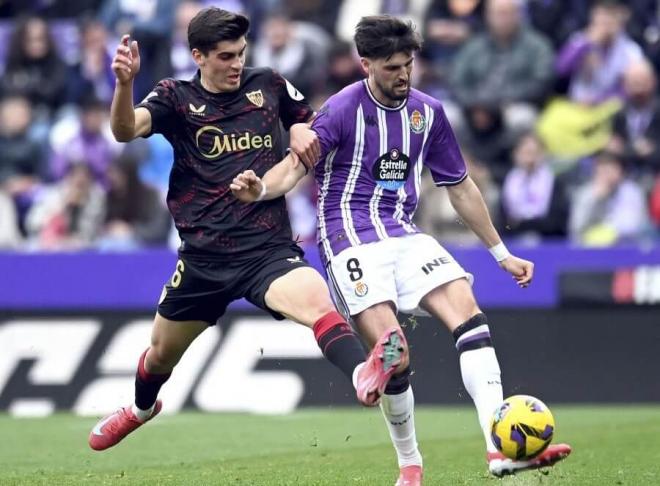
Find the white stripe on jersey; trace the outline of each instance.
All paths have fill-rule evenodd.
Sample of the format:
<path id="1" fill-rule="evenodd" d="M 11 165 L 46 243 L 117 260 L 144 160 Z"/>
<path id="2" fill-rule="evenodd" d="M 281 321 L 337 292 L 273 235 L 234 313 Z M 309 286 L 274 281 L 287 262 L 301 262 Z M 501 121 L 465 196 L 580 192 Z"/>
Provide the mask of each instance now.
<path id="1" fill-rule="evenodd" d="M 388 238 L 387 232 L 379 214 L 379 202 L 383 192 L 383 188 L 377 184 L 375 184 L 374 191 L 369 203 L 370 219 L 375 228 L 377 234 L 380 239 L 384 239 Z M 380 155 L 388 153 L 388 139 L 386 113 L 383 109 L 376 107 L 378 121 L 380 149 L 379 153 Z"/>
<path id="2" fill-rule="evenodd" d="M 398 196 L 394 215 L 394 219 L 400 224 L 401 224 L 408 233 L 415 233 L 415 229 L 408 223 L 403 220 L 403 202 L 407 199 L 407 195 L 405 185 L 398 189 Z M 405 106 L 400 112 L 401 116 L 402 136 L 402 145 L 401 152 L 409 156 L 410 154 L 410 131 L 408 110 Z M 413 166 L 412 170 L 416 170 Z"/>
<path id="3" fill-rule="evenodd" d="M 347 236 L 352 246 L 356 246 L 362 244 L 355 229 L 350 208 L 350 201 L 361 169 L 364 144 L 365 127 L 363 110 L 362 105 L 359 105 L 356 115 L 356 132 L 354 150 L 351 167 L 347 181 L 342 194 L 341 203 L 341 208 L 343 224 Z"/>
<path id="4" fill-rule="evenodd" d="M 424 102 L 424 112 L 426 121 L 426 125 L 424 131 L 422 144 L 419 153 L 418 159 L 415 165 L 415 189 L 418 196 L 416 205 L 409 214 L 409 217 L 412 218 L 419 203 L 419 198 L 421 195 L 421 179 L 424 166 L 423 162 L 424 156 L 424 152 L 434 118 L 434 110 Z"/>
<path id="5" fill-rule="evenodd" d="M 332 171 L 332 167 L 333 161 L 338 149 L 336 148 L 326 155 L 324 167 L 324 176 L 322 185 L 319 194 L 318 214 L 319 216 L 319 233 L 321 242 L 328 261 L 333 256 L 331 246 L 328 239 L 326 222 L 325 219 L 325 200 L 328 193 Z"/>

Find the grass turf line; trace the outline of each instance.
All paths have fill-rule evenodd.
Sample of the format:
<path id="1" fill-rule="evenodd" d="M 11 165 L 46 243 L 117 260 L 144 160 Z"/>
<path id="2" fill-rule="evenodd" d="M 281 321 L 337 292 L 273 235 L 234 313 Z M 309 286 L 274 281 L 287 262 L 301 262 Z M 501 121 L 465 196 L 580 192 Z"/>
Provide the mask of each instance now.
<path id="1" fill-rule="evenodd" d="M 253 486 L 318 485 L 393 485 L 397 475 L 396 460 L 379 410 L 352 408 L 303 410 L 287 416 L 261 416 L 186 412 L 171 416 L 160 416 L 113 448 L 101 453 L 91 451 L 87 445 L 87 435 L 96 420 L 62 414 L 40 419 L 17 419 L 0 414 L 0 485 L 115 485 L 249 485 Z M 556 407 L 552 409 L 557 422 L 556 441 L 569 442 L 574 448 L 573 456 L 546 473 L 528 472 L 499 481 L 487 475 L 481 435 L 473 408 L 419 407 L 416 414 L 418 436 L 425 463 L 425 485 L 605 485 L 660 484 L 660 407 L 623 406 L 619 407 Z"/>

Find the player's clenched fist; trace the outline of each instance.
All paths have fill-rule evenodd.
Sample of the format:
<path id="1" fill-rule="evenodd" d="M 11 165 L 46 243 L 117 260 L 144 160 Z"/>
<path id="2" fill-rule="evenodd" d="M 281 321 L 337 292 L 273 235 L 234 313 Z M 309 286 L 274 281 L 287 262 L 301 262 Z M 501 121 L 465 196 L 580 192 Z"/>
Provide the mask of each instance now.
<path id="1" fill-rule="evenodd" d="M 531 283 L 533 276 L 534 268 L 534 264 L 527 260 L 510 255 L 510 256 L 499 263 L 502 268 L 512 275 L 513 278 L 520 287 L 525 288 Z"/>
<path id="2" fill-rule="evenodd" d="M 140 59 L 137 40 L 129 43 L 130 35 L 124 35 L 121 40 L 118 46 L 111 65 L 113 71 L 119 83 L 124 84 L 131 82 L 135 77 L 139 71 L 140 67 Z"/>
<path id="3" fill-rule="evenodd" d="M 243 202 L 253 202 L 261 199 L 263 196 L 262 192 L 264 187 L 260 178 L 251 170 L 246 170 L 235 177 L 230 185 L 230 189 L 237 199 Z"/>

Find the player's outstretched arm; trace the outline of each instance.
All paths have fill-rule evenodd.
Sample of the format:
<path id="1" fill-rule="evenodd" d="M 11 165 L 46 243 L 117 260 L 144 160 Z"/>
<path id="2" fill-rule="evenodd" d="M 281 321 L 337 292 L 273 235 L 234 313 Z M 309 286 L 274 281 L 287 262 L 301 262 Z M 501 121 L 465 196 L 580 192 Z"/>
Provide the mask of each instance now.
<path id="1" fill-rule="evenodd" d="M 150 132 L 151 126 L 151 114 L 146 108 L 133 109 L 133 81 L 140 68 L 140 59 L 137 41 L 130 42 L 130 37 L 124 34 L 117 48 L 111 66 L 116 78 L 115 89 L 111 107 L 111 128 L 116 140 L 122 142 L 127 142 Z"/>
<path id="2" fill-rule="evenodd" d="M 242 202 L 253 202 L 264 200 L 274 199 L 283 195 L 294 187 L 297 183 L 306 173 L 304 165 L 300 163 L 296 154 L 291 152 L 284 159 L 274 166 L 261 178 L 256 175 L 253 170 L 248 170 L 241 173 L 235 177 L 230 185 L 233 194 Z"/>
<path id="3" fill-rule="evenodd" d="M 520 287 L 526 287 L 532 282 L 534 263 L 509 254 L 492 222 L 480 191 L 469 175 L 461 183 L 447 187 L 452 205 L 463 220 L 468 226 L 490 250 L 502 268 L 510 273 Z"/>

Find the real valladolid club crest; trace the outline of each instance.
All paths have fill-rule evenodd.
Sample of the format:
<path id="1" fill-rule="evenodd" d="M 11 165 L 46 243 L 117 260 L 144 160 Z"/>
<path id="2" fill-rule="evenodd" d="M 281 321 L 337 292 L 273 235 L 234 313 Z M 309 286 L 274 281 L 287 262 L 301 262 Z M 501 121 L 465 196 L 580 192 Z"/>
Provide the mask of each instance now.
<path id="1" fill-rule="evenodd" d="M 368 292 L 368 288 L 367 284 L 363 283 L 362 281 L 358 281 L 355 285 L 355 292 L 356 296 L 360 297 L 364 297 Z"/>
<path id="2" fill-rule="evenodd" d="M 426 121 L 424 117 L 418 110 L 414 110 L 410 116 L 410 126 L 412 131 L 418 134 L 423 132 L 426 126 Z"/>
<path id="3" fill-rule="evenodd" d="M 250 92 L 246 93 L 246 96 L 250 102 L 258 107 L 263 107 L 264 102 L 264 98 L 261 90 L 257 90 Z"/>

